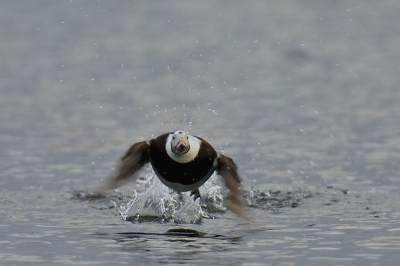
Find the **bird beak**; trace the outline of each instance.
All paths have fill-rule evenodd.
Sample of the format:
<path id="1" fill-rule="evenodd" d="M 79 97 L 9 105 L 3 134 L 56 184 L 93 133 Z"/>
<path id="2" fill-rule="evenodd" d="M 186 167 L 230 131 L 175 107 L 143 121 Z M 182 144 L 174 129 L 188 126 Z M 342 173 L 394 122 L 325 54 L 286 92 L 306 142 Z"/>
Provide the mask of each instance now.
<path id="1" fill-rule="evenodd" d="M 179 152 L 183 152 L 186 148 L 187 147 L 186 143 L 182 140 L 180 140 L 175 147 L 177 151 L 178 150 Z"/>

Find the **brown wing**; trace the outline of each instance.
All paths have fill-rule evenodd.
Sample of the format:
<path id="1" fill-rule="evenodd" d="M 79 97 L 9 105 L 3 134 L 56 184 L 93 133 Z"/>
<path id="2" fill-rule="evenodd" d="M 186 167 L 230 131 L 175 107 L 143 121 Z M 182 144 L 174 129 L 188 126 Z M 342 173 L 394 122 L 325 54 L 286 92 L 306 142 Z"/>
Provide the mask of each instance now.
<path id="1" fill-rule="evenodd" d="M 240 216 L 244 218 L 247 218 L 242 206 L 243 204 L 243 199 L 240 192 L 239 188 L 240 184 L 240 179 L 238 175 L 236 165 L 232 159 L 219 153 L 217 172 L 224 180 L 226 186 L 230 192 L 229 198 L 228 196 L 229 201 L 225 203 L 228 209 Z"/>
<path id="2" fill-rule="evenodd" d="M 133 181 L 138 177 L 134 175 L 145 163 L 149 162 L 149 150 L 150 146 L 146 141 L 142 141 L 135 144 L 130 147 L 130 148 L 122 158 L 118 168 L 115 175 L 112 176 L 105 180 L 105 185 L 104 183 L 103 189 L 109 189 L 116 188 L 120 186 L 129 181 Z"/>

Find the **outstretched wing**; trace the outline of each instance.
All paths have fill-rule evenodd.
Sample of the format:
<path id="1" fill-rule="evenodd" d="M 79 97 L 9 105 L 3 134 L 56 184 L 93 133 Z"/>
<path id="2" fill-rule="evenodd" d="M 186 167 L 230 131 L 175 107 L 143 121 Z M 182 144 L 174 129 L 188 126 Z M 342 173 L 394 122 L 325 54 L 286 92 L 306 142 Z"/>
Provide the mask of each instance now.
<path id="1" fill-rule="evenodd" d="M 133 181 L 138 177 L 134 175 L 145 163 L 149 162 L 149 149 L 150 147 L 147 141 L 143 141 L 135 144 L 130 147 L 130 148 L 122 158 L 116 173 L 112 176 L 105 180 L 105 185 L 104 183 L 103 189 L 109 189 L 116 188 L 120 186 L 129 181 Z"/>
<path id="2" fill-rule="evenodd" d="M 229 201 L 225 203 L 228 209 L 242 217 L 247 218 L 242 206 L 243 204 L 243 199 L 240 193 L 239 187 L 240 185 L 240 179 L 237 172 L 237 167 L 233 160 L 230 158 L 221 154 L 219 154 L 218 160 L 217 173 L 224 179 L 226 187 L 229 189 L 230 193 L 229 198 L 228 196 Z"/>

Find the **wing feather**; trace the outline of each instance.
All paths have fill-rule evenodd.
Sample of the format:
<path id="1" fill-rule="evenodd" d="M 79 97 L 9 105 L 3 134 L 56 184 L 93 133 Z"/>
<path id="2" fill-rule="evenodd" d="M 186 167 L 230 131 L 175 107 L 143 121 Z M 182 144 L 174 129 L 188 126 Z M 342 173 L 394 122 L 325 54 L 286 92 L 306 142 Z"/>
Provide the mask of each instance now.
<path id="1" fill-rule="evenodd" d="M 230 193 L 228 199 L 225 203 L 228 209 L 240 216 L 244 218 L 248 218 L 247 217 L 243 209 L 243 198 L 240 191 L 240 178 L 237 172 L 237 167 L 233 160 L 230 158 L 219 153 L 217 172 L 223 179 L 227 188 L 229 189 Z"/>
<path id="2" fill-rule="evenodd" d="M 130 148 L 121 159 L 117 170 L 115 174 L 110 177 L 106 179 L 103 188 L 106 189 L 111 189 L 116 188 L 130 181 L 134 181 L 138 177 L 134 174 L 146 163 L 149 162 L 149 149 L 150 147 L 147 141 L 143 141 L 135 144 L 130 147 Z"/>

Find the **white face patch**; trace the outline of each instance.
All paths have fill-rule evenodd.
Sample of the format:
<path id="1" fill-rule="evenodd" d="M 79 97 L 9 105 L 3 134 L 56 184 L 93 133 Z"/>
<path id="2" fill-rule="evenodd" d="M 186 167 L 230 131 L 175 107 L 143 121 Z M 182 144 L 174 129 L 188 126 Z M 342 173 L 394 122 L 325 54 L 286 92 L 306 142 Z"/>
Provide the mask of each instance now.
<path id="1" fill-rule="evenodd" d="M 173 135 L 181 131 L 182 130 L 179 130 L 173 134 L 170 134 L 167 139 L 165 148 L 170 158 L 179 163 L 187 163 L 193 161 L 197 156 L 199 152 L 201 143 L 201 140 L 193 136 L 189 135 L 188 134 L 188 139 L 190 147 L 189 151 L 184 154 L 177 154 L 172 151 L 171 144 Z"/>

